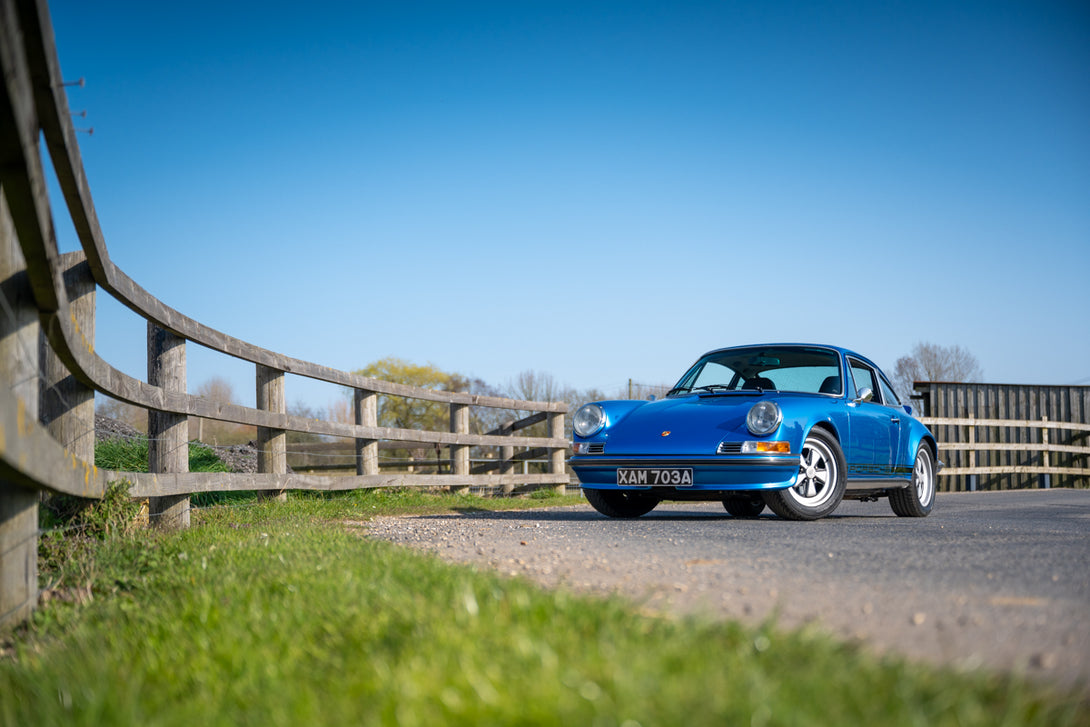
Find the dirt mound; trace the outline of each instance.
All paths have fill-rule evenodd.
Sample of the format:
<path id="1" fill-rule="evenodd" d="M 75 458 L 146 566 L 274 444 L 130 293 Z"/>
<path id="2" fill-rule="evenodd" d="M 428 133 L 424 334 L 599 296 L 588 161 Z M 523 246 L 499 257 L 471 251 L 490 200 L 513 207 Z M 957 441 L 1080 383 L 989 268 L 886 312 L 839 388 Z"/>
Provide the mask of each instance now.
<path id="1" fill-rule="evenodd" d="M 96 442 L 112 439 L 119 439 L 126 440 L 144 438 L 146 435 L 130 425 L 122 421 L 108 417 L 96 414 L 95 417 L 95 434 Z"/>

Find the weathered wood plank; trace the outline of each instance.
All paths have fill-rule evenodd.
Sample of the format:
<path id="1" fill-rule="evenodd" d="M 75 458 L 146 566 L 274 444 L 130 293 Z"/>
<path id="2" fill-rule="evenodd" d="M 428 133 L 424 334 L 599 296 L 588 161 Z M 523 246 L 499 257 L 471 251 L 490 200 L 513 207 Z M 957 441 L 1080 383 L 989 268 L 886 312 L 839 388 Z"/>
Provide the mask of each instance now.
<path id="1" fill-rule="evenodd" d="M 535 446 L 568 447 L 568 440 L 551 438 L 463 434 L 364 426 L 311 419 L 275 412 L 269 412 L 165 390 L 133 378 L 111 366 L 94 353 L 89 343 L 81 339 L 77 343 L 71 324 L 58 314 L 48 332 L 51 345 L 71 372 L 84 382 L 116 399 L 144 408 L 237 423 L 338 437 L 477 446 Z"/>
<path id="2" fill-rule="evenodd" d="M 156 474 L 104 471 L 103 475 L 110 480 L 126 480 L 133 484 L 129 492 L 135 498 L 168 496 L 183 493 L 284 490 L 335 491 L 389 487 L 493 487 L 537 485 L 552 486 L 569 483 L 570 477 L 552 474 L 470 475 L 433 475 L 406 473 L 335 476 L 290 474 L 278 475 L 264 475 L 248 473 L 198 473 Z"/>
<path id="3" fill-rule="evenodd" d="M 39 311 L 50 312 L 57 310 L 59 304 L 57 291 L 63 289 L 55 247 L 55 239 L 40 151 L 38 147 L 39 127 L 30 72 L 24 50 L 24 35 L 14 3 L 0 4 L 0 68 L 2 72 L 4 93 L 0 95 L 0 180 L 15 236 L 11 239 L 20 248 L 28 283 Z"/>
<path id="4" fill-rule="evenodd" d="M 156 474 L 188 472 L 188 419 L 185 415 L 149 410 L 148 423 L 149 455 L 148 460 L 149 471 Z M 185 393 L 186 389 L 186 340 L 147 322 L 148 381 L 165 391 Z M 180 494 L 149 499 L 149 518 L 156 527 L 165 530 L 186 529 L 190 523 L 190 504 L 188 495 Z"/>
<path id="5" fill-rule="evenodd" d="M 928 426 L 937 425 L 966 426 L 968 425 L 1002 427 L 1064 429 L 1082 431 L 1090 431 L 1090 423 L 1055 421 L 1047 421 L 1024 419 L 986 419 L 922 417 L 921 422 Z"/>
<path id="6" fill-rule="evenodd" d="M 6 204 L 5 189 L 0 184 L 0 300 L 3 304 L 0 314 L 0 391 L 4 391 L 5 420 L 16 418 L 14 422 L 5 421 L 0 437 L 6 455 L 8 430 L 13 425 L 12 434 L 17 437 L 28 431 L 27 426 L 37 423 L 39 402 L 38 380 L 39 324 L 34 296 L 25 271 L 25 264 Z M 38 494 L 36 489 L 25 487 L 17 466 L 14 472 L 0 465 L 0 625 L 20 621 L 30 616 L 37 602 L 37 568 Z"/>
<path id="7" fill-rule="evenodd" d="M 6 387 L 0 387 L 0 479 L 28 488 L 88 498 L 100 498 L 105 491 L 107 479 L 94 465 L 71 455 L 63 449 L 44 427 L 38 424 L 30 411 Z"/>
<path id="8" fill-rule="evenodd" d="M 243 424 L 337 437 L 412 442 L 447 445 L 490 446 L 534 446 L 567 447 L 568 441 L 536 437 L 513 437 L 451 433 L 364 426 L 305 418 L 281 413 L 265 411 L 164 390 L 133 378 L 114 368 L 96 355 L 82 341 L 78 344 L 72 342 L 72 329 L 58 315 L 55 325 L 50 326 L 50 342 L 70 370 L 82 380 L 116 399 L 144 408 Z"/>
<path id="9" fill-rule="evenodd" d="M 450 474 L 457 476 L 470 474 L 469 447 L 462 445 L 450 446 Z M 469 409 L 466 405 L 451 403 L 449 409 L 449 428 L 452 433 L 460 434 L 469 432 Z M 467 487 L 456 487 L 452 483 L 453 492 L 462 493 L 469 491 Z"/>
<path id="10" fill-rule="evenodd" d="M 514 453 L 507 455 L 502 459 L 480 464 L 473 468 L 472 474 L 481 474 L 493 471 L 499 469 L 507 471 L 511 471 L 514 463 L 524 461 L 539 460 L 549 455 L 550 450 L 545 448 L 533 448 L 518 453 Z"/>
<path id="11" fill-rule="evenodd" d="M 968 442 L 964 443 L 939 443 L 939 450 L 957 450 L 980 451 L 986 450 L 1005 451 L 1041 451 L 1074 453 L 1090 455 L 1090 447 L 1085 447 L 1065 445 L 1024 443 L 1019 444 L 978 442 Z"/>
<path id="12" fill-rule="evenodd" d="M 1067 475 L 1090 478 L 1090 468 L 1054 467 L 1049 467 L 1029 465 L 1018 465 L 1014 466 L 980 467 L 973 468 L 965 467 L 944 468 L 937 474 L 941 476 L 984 475 L 1035 474 L 1048 474 Z"/>
<path id="13" fill-rule="evenodd" d="M 282 474 L 287 472 L 286 443 L 286 430 L 263 427 L 257 427 L 257 469 L 260 474 Z M 283 372 L 256 364 L 256 405 L 259 410 L 277 413 L 286 413 L 285 377 Z M 269 497 L 286 502 L 286 493 L 282 491 L 266 493 Z"/>
<path id="14" fill-rule="evenodd" d="M 54 437 L 68 452 L 85 461 L 94 462 L 95 429 L 94 424 L 94 389 L 85 385 L 70 373 L 48 343 L 48 338 L 43 335 L 40 339 L 39 353 L 42 371 L 40 395 L 40 419 Z M 63 254 L 60 260 L 73 323 L 93 346 L 95 333 L 96 288 L 83 252 Z"/>
<path id="15" fill-rule="evenodd" d="M 379 474 L 380 468 L 378 457 L 380 444 L 376 439 L 356 438 L 354 444 L 357 475 L 370 475 Z M 354 392 L 354 421 L 357 426 L 368 427 L 373 427 L 377 426 L 378 395 L 374 392 L 357 389 Z"/>
<path id="16" fill-rule="evenodd" d="M 516 421 L 507 422 L 486 434 L 491 435 L 508 435 L 514 431 L 523 429 L 546 420 L 547 416 L 547 412 L 539 412 Z"/>
<path id="17" fill-rule="evenodd" d="M 549 456 L 549 472 L 556 475 L 566 475 L 566 451 L 562 449 L 553 449 Z M 547 416 L 550 437 L 563 439 L 565 431 L 565 414 L 550 412 Z M 555 488 L 559 494 L 565 494 L 565 485 L 561 484 Z"/>

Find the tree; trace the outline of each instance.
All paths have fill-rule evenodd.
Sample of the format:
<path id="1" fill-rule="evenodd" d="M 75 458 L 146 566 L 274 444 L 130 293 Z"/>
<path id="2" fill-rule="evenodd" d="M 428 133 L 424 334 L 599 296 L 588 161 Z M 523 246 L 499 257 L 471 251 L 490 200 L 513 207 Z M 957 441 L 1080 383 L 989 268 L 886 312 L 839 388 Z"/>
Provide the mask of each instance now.
<path id="1" fill-rule="evenodd" d="M 467 393 L 476 395 L 498 397 L 502 394 L 482 380 L 444 371 L 432 364 L 419 365 L 396 357 L 387 357 L 353 372 L 361 376 L 438 391 Z M 394 396 L 380 396 L 378 406 L 378 425 L 385 427 L 445 431 L 449 425 L 450 408 L 448 403 Z M 471 409 L 470 424 L 470 433 L 483 433 L 496 427 L 503 416 L 497 410 L 475 406 Z"/>
<path id="2" fill-rule="evenodd" d="M 566 392 L 554 379 L 550 374 L 527 370 L 520 373 L 513 382 L 509 384 L 508 389 L 511 398 L 529 401 L 552 402 L 566 399 Z"/>
<path id="3" fill-rule="evenodd" d="M 459 385 L 465 385 L 466 378 L 443 371 L 431 364 L 418 365 L 397 357 L 388 357 L 371 363 L 353 373 L 366 377 L 438 391 L 457 391 Z M 449 404 L 397 396 L 380 396 L 378 404 L 378 424 L 383 427 L 445 431 L 449 422 Z"/>
<path id="4" fill-rule="evenodd" d="M 481 380 L 443 371 L 432 364 L 418 365 L 397 357 L 386 357 L 353 372 L 361 376 L 438 391 L 467 393 L 485 396 L 501 396 L 498 392 Z M 380 395 L 378 399 L 378 425 L 383 427 L 435 431 L 447 431 L 450 423 L 450 407 L 448 403 L 394 396 Z M 470 433 L 477 434 L 488 432 L 498 427 L 505 417 L 501 410 L 484 407 L 470 407 Z M 424 457 L 427 449 L 439 449 L 438 444 L 425 447 L 409 445 L 405 450 L 388 450 L 386 456 L 401 456 Z"/>
<path id="5" fill-rule="evenodd" d="M 913 348 L 910 354 L 899 358 L 895 364 L 892 382 L 899 395 L 907 399 L 912 394 L 914 382 L 919 381 L 972 382 L 981 380 L 983 376 L 982 369 L 976 357 L 967 350 L 959 346 L 944 346 L 927 342 L 919 342 Z"/>
<path id="6" fill-rule="evenodd" d="M 550 374 L 528 370 L 520 373 L 514 381 L 508 384 L 506 393 L 509 398 L 524 400 L 548 402 L 563 401 L 569 406 L 565 420 L 566 436 L 570 438 L 573 414 L 584 404 L 609 398 L 602 392 L 594 388 L 580 391 L 568 386 L 561 386 Z M 539 424 L 518 433 L 527 436 L 547 436 L 547 428 L 545 424 Z M 526 416 L 525 412 L 519 416 Z"/>

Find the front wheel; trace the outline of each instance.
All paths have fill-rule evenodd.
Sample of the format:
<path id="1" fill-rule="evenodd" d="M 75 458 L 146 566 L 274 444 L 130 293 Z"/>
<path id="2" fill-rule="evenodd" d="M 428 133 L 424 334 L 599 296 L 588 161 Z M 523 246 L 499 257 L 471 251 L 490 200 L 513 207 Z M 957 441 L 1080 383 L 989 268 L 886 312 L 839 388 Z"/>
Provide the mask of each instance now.
<path id="1" fill-rule="evenodd" d="M 600 513 L 612 518 L 637 518 L 651 511 L 658 503 L 658 499 L 640 492 L 634 492 L 614 490 L 584 489 L 583 491 L 589 503 Z"/>
<path id="2" fill-rule="evenodd" d="M 936 490 L 933 460 L 930 449 L 926 443 L 921 443 L 917 451 L 913 470 L 912 483 L 906 488 L 890 491 L 889 500 L 892 509 L 897 516 L 904 517 L 926 517 L 933 508 Z"/>
<path id="3" fill-rule="evenodd" d="M 813 429 L 803 444 L 800 460 L 800 469 L 793 486 L 780 490 L 762 492 L 766 505 L 780 517 L 795 520 L 816 520 L 833 512 L 842 500 L 846 487 L 846 462 L 839 444 L 832 435 L 821 429 Z"/>
<path id="4" fill-rule="evenodd" d="M 765 507 L 765 502 L 760 493 L 743 495 L 734 495 L 723 498 L 723 506 L 729 514 L 735 517 L 742 518 L 754 518 L 760 515 L 763 511 Z"/>

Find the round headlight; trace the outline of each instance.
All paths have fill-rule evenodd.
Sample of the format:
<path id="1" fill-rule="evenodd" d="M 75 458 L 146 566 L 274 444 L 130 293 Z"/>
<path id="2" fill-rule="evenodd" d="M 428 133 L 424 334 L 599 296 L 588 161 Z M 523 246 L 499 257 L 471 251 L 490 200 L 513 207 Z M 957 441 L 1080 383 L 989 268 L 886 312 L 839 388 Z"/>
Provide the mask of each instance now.
<path id="1" fill-rule="evenodd" d="M 604 426 L 606 422 L 606 417 L 602 408 L 595 404 L 587 404 L 580 408 L 575 414 L 573 418 L 573 429 L 576 434 L 581 437 L 588 437 L 593 435 L 600 431 Z"/>
<path id="2" fill-rule="evenodd" d="M 755 435 L 768 435 L 778 428 L 782 420 L 782 413 L 779 406 L 773 401 L 766 400 L 756 403 L 749 411 L 746 418 L 747 429 Z"/>

